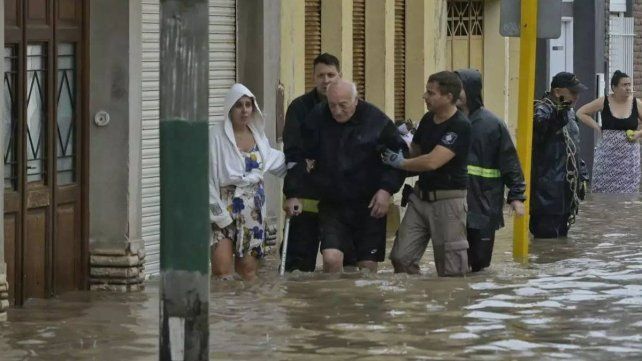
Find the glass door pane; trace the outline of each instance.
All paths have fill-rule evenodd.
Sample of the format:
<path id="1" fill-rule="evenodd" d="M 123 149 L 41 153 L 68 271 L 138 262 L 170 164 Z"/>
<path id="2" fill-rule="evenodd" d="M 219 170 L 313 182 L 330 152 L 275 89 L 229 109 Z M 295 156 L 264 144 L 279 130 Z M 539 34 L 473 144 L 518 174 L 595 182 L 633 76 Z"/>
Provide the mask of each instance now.
<path id="1" fill-rule="evenodd" d="M 46 97 L 46 46 L 43 44 L 29 44 L 27 47 L 27 59 L 26 63 L 27 77 L 26 87 L 27 95 L 27 137 L 26 141 L 27 169 L 27 182 L 42 181 L 46 178 L 46 134 L 47 130 L 46 125 L 47 112 Z"/>
<path id="2" fill-rule="evenodd" d="M 69 184 L 75 182 L 75 168 L 74 164 L 75 144 L 75 123 L 76 105 L 77 101 L 75 83 L 76 72 L 75 55 L 75 47 L 73 43 L 60 43 L 57 49 L 57 89 L 56 93 L 57 111 L 56 137 L 57 159 L 57 181 L 58 185 Z"/>
<path id="3" fill-rule="evenodd" d="M 4 50 L 4 88 L 3 127 L 4 164 L 4 189 L 16 190 L 18 177 L 17 162 L 17 111 L 16 107 L 17 67 L 17 53 L 16 46 L 6 46 Z"/>

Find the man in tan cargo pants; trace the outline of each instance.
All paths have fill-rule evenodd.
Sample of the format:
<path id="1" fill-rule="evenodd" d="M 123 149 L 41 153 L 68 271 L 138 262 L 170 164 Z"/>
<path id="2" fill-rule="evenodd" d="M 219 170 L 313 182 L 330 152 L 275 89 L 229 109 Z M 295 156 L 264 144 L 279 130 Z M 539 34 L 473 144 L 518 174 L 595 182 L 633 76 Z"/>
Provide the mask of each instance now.
<path id="1" fill-rule="evenodd" d="M 403 170 L 419 173 L 419 179 L 410 198 L 409 204 L 397 234 L 390 256 L 395 272 L 419 273 L 419 262 L 424 253 L 428 243 L 432 239 L 437 271 L 439 276 L 451 276 L 462 275 L 468 272 L 466 220 L 467 212 L 466 192 L 467 186 L 467 158 L 470 144 L 471 126 L 465 115 L 459 111 L 455 105 L 462 88 L 461 80 L 454 72 L 444 71 L 430 75 L 427 83 L 424 98 L 429 111 L 421 120 L 410 147 L 410 156 L 407 160 L 402 153 L 386 150 L 382 156 L 384 163 Z"/>

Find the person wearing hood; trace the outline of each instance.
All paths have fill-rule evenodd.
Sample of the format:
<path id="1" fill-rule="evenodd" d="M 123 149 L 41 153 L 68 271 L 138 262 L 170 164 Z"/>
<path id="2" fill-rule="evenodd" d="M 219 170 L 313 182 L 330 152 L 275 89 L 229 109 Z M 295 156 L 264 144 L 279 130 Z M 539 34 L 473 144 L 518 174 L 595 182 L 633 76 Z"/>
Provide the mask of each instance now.
<path id="1" fill-rule="evenodd" d="M 542 99 L 535 101 L 534 112 L 532 166 L 530 204 L 530 219 L 529 228 L 535 238 L 551 238 L 566 237 L 570 227 L 574 222 L 580 203 L 584 196 L 589 178 L 585 164 L 580 156 L 580 136 L 578 123 L 573 106 L 580 92 L 587 89 L 572 72 L 560 72 L 554 76 L 551 82 L 551 89 Z"/>
<path id="2" fill-rule="evenodd" d="M 309 178 L 305 174 L 294 176 L 293 173 L 300 169 L 294 166 L 299 162 L 304 161 L 302 154 L 303 149 L 300 125 L 316 105 L 326 101 L 327 86 L 341 77 L 339 60 L 331 54 L 323 53 L 316 57 L 313 62 L 313 78 L 315 85 L 313 89 L 292 101 L 287 110 L 283 132 L 283 141 L 284 151 L 289 170 L 284 181 L 283 192 L 286 199 L 283 207 L 290 219 L 289 240 L 286 255 L 285 271 L 290 272 L 296 270 L 307 272 L 313 272 L 316 267 L 317 256 L 319 249 L 318 214 L 318 203 L 319 195 Z"/>
<path id="3" fill-rule="evenodd" d="M 524 215 L 525 189 L 526 185 L 516 150 L 505 123 L 494 114 L 484 107 L 482 96 L 482 78 L 480 72 L 474 69 L 464 69 L 456 71 L 464 86 L 456 106 L 467 116 L 471 123 L 471 147 L 468 155 L 467 232 L 469 245 L 468 258 L 472 271 L 476 272 L 490 266 L 496 230 L 504 226 L 503 212 L 504 196 L 504 187 L 508 188 L 506 201 L 517 215 Z"/>
<path id="4" fill-rule="evenodd" d="M 234 84 L 226 95 L 224 106 L 224 120 L 210 128 L 209 207 L 213 233 L 212 274 L 223 279 L 230 278 L 235 270 L 244 280 L 255 280 L 258 260 L 264 256 L 266 202 L 264 184 L 264 175 L 269 172 L 282 178 L 286 172 L 285 158 L 283 153 L 271 147 L 264 131 L 264 119 L 253 94 L 243 84 Z"/>

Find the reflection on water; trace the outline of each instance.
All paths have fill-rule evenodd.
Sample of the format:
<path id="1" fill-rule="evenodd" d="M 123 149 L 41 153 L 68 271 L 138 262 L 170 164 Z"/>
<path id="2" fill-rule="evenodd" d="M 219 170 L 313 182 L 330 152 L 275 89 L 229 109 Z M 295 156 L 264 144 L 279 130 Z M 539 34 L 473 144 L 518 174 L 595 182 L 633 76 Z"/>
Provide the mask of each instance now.
<path id="1" fill-rule="evenodd" d="M 72 292 L 55 299 L 42 300 L 36 299 L 29 300 L 23 308 L 9 309 L 8 322 L 0 323 L 0 360 L 152 360 L 157 352 L 158 317 L 156 297 L 152 298 L 147 293 L 113 294 L 98 292 Z"/>
<path id="2" fill-rule="evenodd" d="M 225 360 L 425 360 L 568 359 L 573 360 L 642 359 L 642 199 L 638 196 L 609 197 L 595 195 L 585 204 L 568 240 L 537 240 L 531 243 L 531 262 L 524 266 L 511 261 L 511 230 L 506 228 L 499 233 L 492 268 L 467 278 L 437 279 L 430 252 L 424 259 L 422 276 L 395 275 L 387 262 L 377 274 L 348 273 L 340 276 L 295 273 L 282 280 L 276 273 L 276 259 L 268 259 L 261 272 L 263 282 L 254 285 L 241 282 L 212 282 L 211 315 L 211 358 Z M 156 282 L 151 282 L 147 290 L 139 294 L 71 293 L 58 299 L 30 301 L 24 309 L 11 309 L 8 322 L 0 325 L 0 359 L 97 360 L 156 360 L 158 325 Z"/>

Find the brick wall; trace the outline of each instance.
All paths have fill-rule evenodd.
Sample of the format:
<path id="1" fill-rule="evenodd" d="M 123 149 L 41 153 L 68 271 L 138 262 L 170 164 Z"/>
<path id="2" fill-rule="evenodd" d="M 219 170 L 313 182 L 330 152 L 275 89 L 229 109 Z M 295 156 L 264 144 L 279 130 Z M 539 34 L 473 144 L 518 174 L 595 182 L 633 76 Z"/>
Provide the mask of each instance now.
<path id="1" fill-rule="evenodd" d="M 642 0 L 634 0 L 633 5 L 634 29 L 634 33 L 639 35 L 635 37 L 635 42 L 633 56 L 633 85 L 637 92 L 637 97 L 642 97 L 642 36 L 638 36 L 642 33 Z"/>

